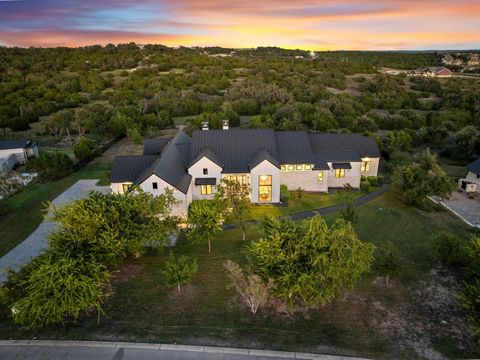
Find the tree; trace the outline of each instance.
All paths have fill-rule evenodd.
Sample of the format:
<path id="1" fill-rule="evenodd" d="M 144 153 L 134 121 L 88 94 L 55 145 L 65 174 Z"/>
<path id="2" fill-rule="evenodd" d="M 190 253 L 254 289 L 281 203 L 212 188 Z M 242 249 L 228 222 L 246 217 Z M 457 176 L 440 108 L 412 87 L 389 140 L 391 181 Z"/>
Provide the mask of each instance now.
<path id="1" fill-rule="evenodd" d="M 167 282 L 170 287 L 176 287 L 179 294 L 181 291 L 181 286 L 189 282 L 192 277 L 194 276 L 198 269 L 198 265 L 195 259 L 191 259 L 186 256 L 181 256 L 177 258 L 174 255 L 171 251 L 169 260 L 165 263 L 165 268 L 162 272 Z"/>
<path id="2" fill-rule="evenodd" d="M 91 160 L 100 153 L 99 149 L 93 141 L 82 136 L 76 142 L 73 147 L 73 152 L 75 156 L 79 161 L 83 162 L 87 162 Z"/>
<path id="3" fill-rule="evenodd" d="M 293 305 L 296 301 L 301 300 L 308 304 L 324 304 L 337 296 L 345 289 L 351 289 L 361 274 L 371 266 L 374 246 L 360 241 L 357 236 L 351 224 L 339 218 L 331 227 L 318 215 L 299 224 L 286 219 L 278 220 L 269 217 L 263 224 L 264 232 L 264 237 L 249 246 L 249 251 L 252 261 L 252 267 L 265 279 L 272 278 L 275 283 L 275 293 L 286 301 L 288 305 Z"/>
<path id="4" fill-rule="evenodd" d="M 246 225 L 252 208 L 252 204 L 250 200 L 250 190 L 248 185 L 235 180 L 222 180 L 222 191 L 216 192 L 226 203 L 226 221 L 232 223 L 236 224 L 242 229 L 242 240 L 245 240 L 246 234 Z"/>
<path id="5" fill-rule="evenodd" d="M 386 281 L 385 283 L 386 287 L 389 287 L 389 277 L 393 275 L 400 270 L 401 266 L 401 262 L 396 248 L 395 247 L 392 242 L 388 241 L 385 246 L 383 246 L 377 249 L 377 253 L 375 256 L 374 266 L 380 273 L 386 277 Z"/>
<path id="6" fill-rule="evenodd" d="M 412 163 L 396 169 L 393 175 L 393 182 L 392 187 L 401 197 L 405 203 L 421 207 L 425 206 L 425 201 L 428 196 L 436 195 L 443 197 L 448 197 L 453 190 L 454 186 L 441 167 L 437 163 L 436 156 L 427 149 L 423 152 L 415 156 Z"/>
<path id="7" fill-rule="evenodd" d="M 69 109 L 65 109 L 59 111 L 54 114 L 47 120 L 45 126 L 53 132 L 55 136 L 61 136 L 64 130 L 67 135 L 67 141 L 72 144 L 72 140 L 71 136 L 70 131 L 73 126 L 74 118 L 74 112 Z"/>
<path id="8" fill-rule="evenodd" d="M 211 200 L 199 200 L 193 201 L 190 205 L 188 215 L 188 221 L 191 226 L 187 236 L 194 242 L 199 243 L 208 242 L 208 252 L 211 253 L 211 243 L 215 236 L 223 230 L 222 226 L 224 207 L 224 203 L 216 199 Z"/>
<path id="9" fill-rule="evenodd" d="M 267 303 L 269 298 L 269 292 L 274 286 L 272 278 L 265 282 L 259 275 L 253 274 L 245 274 L 238 264 L 230 260 L 227 260 L 224 265 L 225 269 L 227 270 L 227 274 L 233 286 L 239 294 L 251 312 L 255 316 L 259 309 Z"/>
<path id="10" fill-rule="evenodd" d="M 41 179 L 50 181 L 59 179 L 69 174 L 73 171 L 73 163 L 67 154 L 56 151 L 51 153 L 41 153 L 39 157 L 34 159 L 31 159 L 26 165 L 27 170 L 32 171 L 38 172 Z"/>
<path id="11" fill-rule="evenodd" d="M 352 201 L 350 201 L 349 203 L 348 201 L 346 208 L 341 211 L 341 216 L 344 220 L 353 224 L 357 223 L 358 221 L 358 215 L 355 209 L 354 205 Z"/>
<path id="12" fill-rule="evenodd" d="M 99 317 L 102 312 L 101 305 L 108 293 L 106 289 L 110 275 L 105 266 L 100 263 L 80 258 L 64 258 L 56 259 L 49 256 L 44 262 L 40 263 L 38 267 L 32 270 L 30 274 L 20 282 L 23 294 L 19 299 L 11 304 L 12 315 L 15 322 L 27 328 L 34 328 L 43 327 L 54 324 L 63 324 L 68 320 L 76 320 L 84 312 L 88 310 L 95 310 Z"/>

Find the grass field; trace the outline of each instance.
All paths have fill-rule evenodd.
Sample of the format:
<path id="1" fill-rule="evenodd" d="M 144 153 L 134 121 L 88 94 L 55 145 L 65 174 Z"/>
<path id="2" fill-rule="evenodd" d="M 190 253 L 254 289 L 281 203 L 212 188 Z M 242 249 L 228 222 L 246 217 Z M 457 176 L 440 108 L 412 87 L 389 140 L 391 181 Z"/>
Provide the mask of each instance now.
<path id="1" fill-rule="evenodd" d="M 420 287 L 427 273 L 433 266 L 431 238 L 439 231 L 446 230 L 466 239 L 470 236 L 470 230 L 447 212 L 425 212 L 400 204 L 393 194 L 387 193 L 358 208 L 359 220 L 355 227 L 361 239 L 382 246 L 387 240 L 395 244 L 402 259 L 402 271 L 392 279 L 393 287 L 387 288 L 375 284 L 378 274 L 373 270 L 362 278 L 355 291 L 325 306 L 286 315 L 280 307 L 272 307 L 253 317 L 241 306 L 235 292 L 227 287 L 228 282 L 223 267 L 224 260 L 230 259 L 245 264 L 245 245 L 261 236 L 259 226 L 250 226 L 244 243 L 237 229 L 224 231 L 213 244 L 213 252 L 209 255 L 206 246 L 194 245 L 182 239 L 174 249 L 175 253 L 196 257 L 200 270 L 179 296 L 166 286 L 161 273 L 167 254 L 148 254 L 142 258 L 128 260 L 121 268 L 114 281 L 114 294 L 105 305 L 106 316 L 97 324 L 96 317 L 87 318 L 68 328 L 47 330 L 38 333 L 22 331 L 8 320 L 0 320 L 0 338 L 28 338 L 32 337 L 138 341 L 233 346 L 306 351 L 367 356 L 377 358 L 419 358 L 418 354 L 401 335 L 382 330 L 381 322 L 400 307 L 415 315 L 414 319 L 395 318 L 394 326 L 405 326 L 407 334 L 417 332 L 416 336 L 427 339 L 434 349 L 448 351 L 448 356 L 456 357 L 478 356 L 469 338 L 454 339 L 453 323 L 439 330 L 440 320 L 434 315 L 416 315 L 422 301 L 407 301 L 412 291 Z M 330 214 L 326 220 L 331 223 L 339 214 Z M 423 328 L 414 321 L 429 324 Z"/>
<path id="2" fill-rule="evenodd" d="M 28 185 L 20 192 L 4 201 L 8 210 L 6 216 L 0 218 L 0 257 L 22 241 L 36 229 L 43 219 L 43 214 L 44 204 L 54 199 L 78 180 L 83 179 L 94 179 L 99 178 L 101 182 L 105 182 L 111 169 L 111 164 L 96 164 L 87 166 L 58 181 L 45 183 L 37 181 Z"/>

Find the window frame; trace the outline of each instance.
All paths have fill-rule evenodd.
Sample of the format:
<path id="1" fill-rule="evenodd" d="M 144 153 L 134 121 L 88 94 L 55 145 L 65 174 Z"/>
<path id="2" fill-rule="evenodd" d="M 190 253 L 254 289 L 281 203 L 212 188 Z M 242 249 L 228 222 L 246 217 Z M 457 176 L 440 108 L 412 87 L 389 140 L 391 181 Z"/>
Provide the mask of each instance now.
<path id="1" fill-rule="evenodd" d="M 208 175 L 208 168 L 203 168 L 203 175 Z"/>
<path id="2" fill-rule="evenodd" d="M 341 179 L 339 178 L 345 178 L 345 169 L 335 169 L 335 178 Z"/>
<path id="3" fill-rule="evenodd" d="M 372 161 L 370 160 L 366 161 L 362 161 L 361 166 L 361 171 L 364 172 L 369 172 L 371 168 L 371 165 Z"/>
<path id="4" fill-rule="evenodd" d="M 324 171 L 319 171 L 319 173 L 317 175 L 317 182 L 323 182 L 324 177 L 323 172 Z"/>
<path id="5" fill-rule="evenodd" d="M 200 185 L 201 189 L 200 188 L 201 195 L 212 195 L 213 190 L 212 189 L 212 185 Z"/>
<path id="6" fill-rule="evenodd" d="M 158 182 L 152 182 L 152 189 L 157 190 L 158 190 Z"/>

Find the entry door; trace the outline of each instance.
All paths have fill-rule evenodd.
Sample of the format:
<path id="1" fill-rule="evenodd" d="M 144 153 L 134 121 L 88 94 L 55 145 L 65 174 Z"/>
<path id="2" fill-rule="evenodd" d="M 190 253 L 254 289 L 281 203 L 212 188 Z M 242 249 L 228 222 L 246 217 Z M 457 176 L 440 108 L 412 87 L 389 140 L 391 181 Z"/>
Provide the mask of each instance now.
<path id="1" fill-rule="evenodd" d="M 261 175 L 259 176 L 258 185 L 259 183 L 258 189 L 259 203 L 270 203 L 272 200 L 272 176 L 270 175 Z"/>

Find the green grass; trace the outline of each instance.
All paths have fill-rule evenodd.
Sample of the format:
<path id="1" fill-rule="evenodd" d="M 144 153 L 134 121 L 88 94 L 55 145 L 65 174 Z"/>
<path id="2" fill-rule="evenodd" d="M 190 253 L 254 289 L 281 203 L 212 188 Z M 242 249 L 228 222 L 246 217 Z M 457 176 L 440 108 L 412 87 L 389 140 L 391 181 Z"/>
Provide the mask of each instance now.
<path id="1" fill-rule="evenodd" d="M 354 190 L 336 190 L 328 194 L 314 194 L 302 193 L 300 200 L 296 191 L 291 191 L 287 205 L 272 205 L 268 204 L 262 205 L 256 205 L 252 208 L 251 217 L 253 219 L 260 219 L 266 215 L 281 216 L 290 215 L 299 212 L 317 209 L 351 201 L 352 201 L 365 194 L 367 192 Z"/>
<path id="2" fill-rule="evenodd" d="M 419 357 L 407 348 L 399 346 L 397 336 L 387 337 L 380 332 L 372 321 L 381 315 L 371 303 L 378 302 L 392 306 L 405 304 L 410 286 L 418 285 L 424 274 L 432 266 L 431 249 L 431 239 L 439 231 L 443 230 L 452 232 L 465 239 L 469 237 L 470 230 L 448 212 L 426 212 L 401 204 L 392 193 L 387 193 L 358 208 L 359 220 L 355 227 L 360 238 L 380 246 L 387 241 L 393 241 L 403 260 L 404 269 L 401 274 L 393 279 L 395 287 L 391 289 L 381 289 L 371 284 L 377 275 L 373 270 L 361 278 L 351 299 L 337 301 L 302 314 L 282 315 L 272 310 L 263 311 L 255 318 L 242 308 L 234 291 L 227 287 L 228 282 L 223 267 L 224 260 L 230 259 L 245 264 L 245 245 L 261 236 L 259 225 L 248 227 L 247 241 L 243 242 L 238 228 L 223 232 L 213 244 L 213 252 L 209 255 L 206 245 L 194 245 L 182 239 L 174 249 L 175 253 L 196 257 L 200 270 L 180 296 L 166 286 L 161 273 L 168 253 L 146 255 L 142 258 L 126 260 L 114 283 L 114 294 L 105 305 L 106 316 L 97 324 L 96 317 L 87 318 L 70 327 L 45 330 L 38 332 L 25 332 L 6 319 L 0 320 L 0 337 L 29 338 L 33 336 L 48 338 L 137 341 L 247 347 L 357 355 L 378 358 L 414 358 Z M 472 356 L 473 350 L 467 346 L 464 350 L 459 349 L 459 344 L 452 340 L 448 345 L 450 356 L 457 357 Z M 326 217 L 330 224 L 339 214 L 331 214 Z M 429 335 L 437 342 L 433 331 Z"/>
<path id="3" fill-rule="evenodd" d="M 45 183 L 37 181 L 28 185 L 20 192 L 4 201 L 8 210 L 6 216 L 0 218 L 0 256 L 2 256 L 22 241 L 36 229 L 43 219 L 43 214 L 44 204 L 54 199 L 77 181 L 81 179 L 93 179 L 98 178 L 102 181 L 107 181 L 107 177 L 111 168 L 111 164 L 99 164 L 95 165 L 89 165 L 76 172 L 75 172 L 64 178 L 54 182 L 47 182 Z"/>

